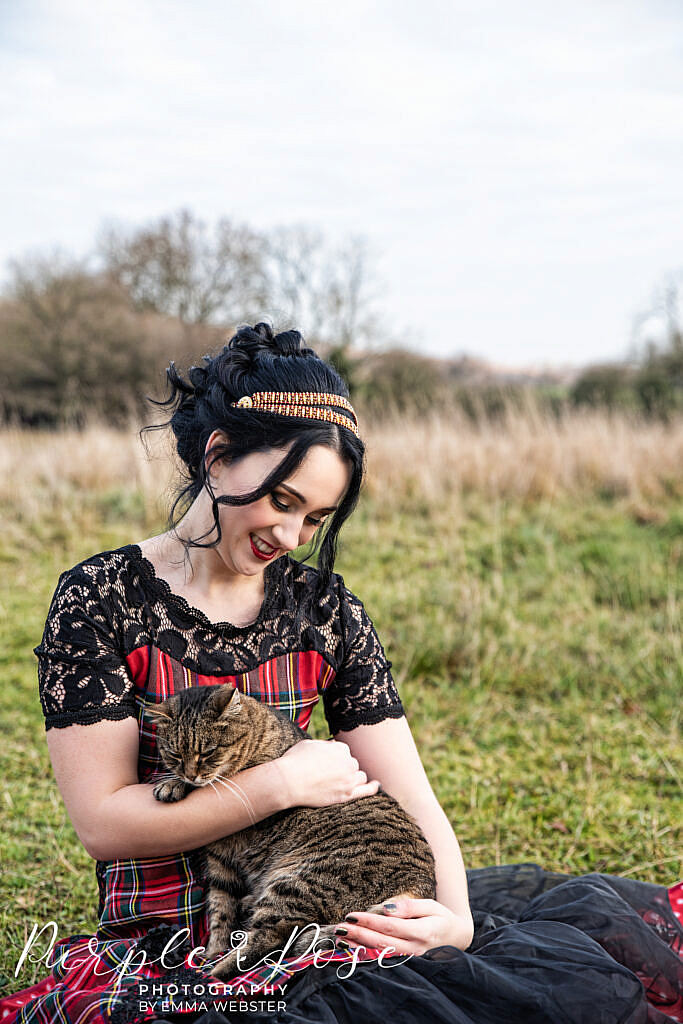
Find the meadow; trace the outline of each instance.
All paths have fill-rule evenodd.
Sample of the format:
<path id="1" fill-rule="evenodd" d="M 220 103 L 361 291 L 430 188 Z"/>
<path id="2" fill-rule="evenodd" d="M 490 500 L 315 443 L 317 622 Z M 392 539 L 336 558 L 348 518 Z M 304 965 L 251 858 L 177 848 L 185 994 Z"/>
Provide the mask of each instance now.
<path id="1" fill-rule="evenodd" d="M 368 426 L 369 474 L 361 505 L 344 530 L 337 568 L 350 588 L 362 597 L 384 642 L 428 775 L 460 839 L 467 866 L 530 861 L 571 874 L 597 870 L 668 884 L 682 875 L 683 761 L 680 738 L 682 675 L 680 616 L 683 543 L 683 421 L 647 423 L 597 412 L 550 418 L 531 408 L 477 424 L 461 416 L 388 420 Z M 37 690 L 34 648 L 60 571 L 97 551 L 140 539 L 164 528 L 175 473 L 167 436 L 152 435 L 147 454 L 133 429 L 117 432 L 95 424 L 83 432 L 41 433 L 7 429 L 0 434 L 0 662 L 3 698 L 0 714 L 0 783 L 4 822 L 0 836 L 0 984 L 7 992 L 29 985 L 46 973 L 42 965 L 26 966 L 15 980 L 14 965 L 34 922 L 58 921 L 60 936 L 95 930 L 95 867 L 75 836 L 52 778 Z M 323 738 L 328 730 L 318 707 L 311 728 Z"/>

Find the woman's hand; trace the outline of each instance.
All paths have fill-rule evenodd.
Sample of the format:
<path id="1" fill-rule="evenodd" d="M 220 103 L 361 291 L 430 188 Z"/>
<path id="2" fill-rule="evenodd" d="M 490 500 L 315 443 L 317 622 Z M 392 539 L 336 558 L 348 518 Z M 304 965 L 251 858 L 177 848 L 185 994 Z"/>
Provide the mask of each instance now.
<path id="1" fill-rule="evenodd" d="M 339 936 L 339 945 L 361 945 L 367 948 L 384 948 L 390 945 L 395 951 L 395 955 L 420 955 L 433 948 L 448 945 L 464 950 L 470 945 L 473 935 L 473 925 L 471 916 L 461 917 L 435 900 L 398 897 L 383 903 L 383 914 L 360 912 L 353 912 L 337 925 L 335 934 Z"/>
<path id="2" fill-rule="evenodd" d="M 343 802 L 377 793 L 380 783 L 376 780 L 368 782 L 367 775 L 359 769 L 359 763 L 351 754 L 347 743 L 335 741 L 302 740 L 286 751 L 284 755 L 272 762 L 278 767 L 283 779 L 286 807 L 299 806 L 320 807 Z"/>

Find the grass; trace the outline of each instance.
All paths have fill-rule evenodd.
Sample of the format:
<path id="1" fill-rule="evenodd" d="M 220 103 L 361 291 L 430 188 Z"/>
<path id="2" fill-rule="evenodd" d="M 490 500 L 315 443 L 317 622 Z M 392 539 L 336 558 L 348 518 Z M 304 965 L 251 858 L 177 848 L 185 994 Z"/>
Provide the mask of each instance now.
<path id="1" fill-rule="evenodd" d="M 681 656 L 680 622 L 683 497 L 673 463 L 683 428 L 674 426 L 658 439 L 614 424 L 614 446 L 622 451 L 629 486 L 614 487 L 615 471 L 598 454 L 609 449 L 610 421 L 603 419 L 592 440 L 593 462 L 605 472 L 551 474 L 544 453 L 565 442 L 537 431 L 535 464 L 529 446 L 513 451 L 498 427 L 471 437 L 470 461 L 488 469 L 480 478 L 456 470 L 463 437 L 424 439 L 419 460 L 396 459 L 419 431 L 419 425 L 405 425 L 393 439 L 394 463 L 384 427 L 371 435 L 371 480 L 364 501 L 345 529 L 338 565 L 348 586 L 363 597 L 387 649 L 407 712 L 432 784 L 459 836 L 468 866 L 534 860 L 548 868 L 575 873 L 597 870 L 668 884 L 681 874 L 682 762 L 680 738 Z M 26 966 L 14 980 L 14 964 L 34 922 L 58 921 L 60 936 L 94 930 L 97 899 L 93 866 L 73 832 L 52 778 L 37 692 L 33 646 L 39 641 L 49 600 L 60 571 L 93 552 L 150 535 L 164 526 L 156 495 L 164 492 L 166 472 L 161 462 L 143 463 L 132 440 L 101 431 L 81 437 L 5 434 L 0 462 L 5 468 L 0 503 L 5 528 L 0 539 L 0 665 L 4 684 L 0 726 L 0 799 L 4 812 L 1 838 L 0 969 L 7 992 L 27 986 L 47 973 L 42 965 Z M 553 486 L 518 488 L 514 476 L 541 479 L 540 465 Z M 312 729 L 326 736 L 323 714 L 315 714 Z M 582 446 L 592 446 L 585 422 Z M 10 467 L 23 469 L 9 485 Z"/>

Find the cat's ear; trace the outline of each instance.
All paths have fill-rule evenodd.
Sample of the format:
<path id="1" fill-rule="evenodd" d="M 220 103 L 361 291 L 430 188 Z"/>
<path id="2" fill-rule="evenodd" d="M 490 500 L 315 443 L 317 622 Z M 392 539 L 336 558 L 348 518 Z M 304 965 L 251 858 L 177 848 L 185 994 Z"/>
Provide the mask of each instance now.
<path id="1" fill-rule="evenodd" d="M 239 690 L 227 684 L 224 684 L 216 687 L 214 692 L 211 697 L 211 704 L 216 716 L 217 720 L 224 720 L 228 717 L 239 713 L 241 705 Z"/>
<path id="2" fill-rule="evenodd" d="M 155 722 L 162 720 L 171 720 L 172 717 L 166 702 L 163 702 L 149 706 L 145 710 L 145 714 Z"/>

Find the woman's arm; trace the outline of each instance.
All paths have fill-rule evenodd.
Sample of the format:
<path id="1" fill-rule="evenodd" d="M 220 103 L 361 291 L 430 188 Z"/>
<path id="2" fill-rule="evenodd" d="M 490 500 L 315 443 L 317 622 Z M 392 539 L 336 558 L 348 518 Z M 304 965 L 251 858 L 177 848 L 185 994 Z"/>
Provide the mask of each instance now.
<path id="1" fill-rule="evenodd" d="M 419 918 L 419 934 L 412 937 L 415 953 L 437 945 L 452 944 L 464 949 L 471 943 L 473 930 L 464 864 L 457 839 L 445 814 L 437 801 L 422 764 L 406 718 L 389 718 L 375 725 L 361 725 L 351 731 L 337 733 L 335 738 L 344 741 L 369 777 L 379 780 L 383 789 L 397 800 L 407 812 L 413 816 L 421 827 L 432 848 L 435 859 L 438 904 L 427 900 L 402 900 L 391 918 L 353 912 L 358 921 L 358 928 L 344 922 L 350 940 L 372 946 L 367 928 L 362 930 L 361 925 L 371 925 L 374 931 L 408 940 L 411 933 L 411 922 L 405 918 Z"/>
<path id="2" fill-rule="evenodd" d="M 162 803 L 153 798 L 152 785 L 138 783 L 138 723 L 134 717 L 48 730 L 47 741 L 56 780 L 75 830 L 88 853 L 97 860 L 162 856 L 189 850 L 242 829 L 282 809 L 297 805 L 320 806 L 376 793 L 378 782 L 369 782 L 344 742 L 302 741 L 274 761 L 248 769 L 233 776 L 246 800 L 223 786 L 197 788 L 178 803 Z"/>

